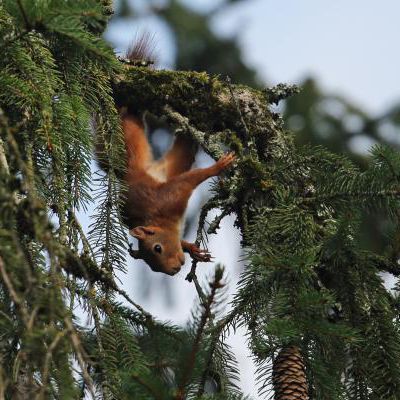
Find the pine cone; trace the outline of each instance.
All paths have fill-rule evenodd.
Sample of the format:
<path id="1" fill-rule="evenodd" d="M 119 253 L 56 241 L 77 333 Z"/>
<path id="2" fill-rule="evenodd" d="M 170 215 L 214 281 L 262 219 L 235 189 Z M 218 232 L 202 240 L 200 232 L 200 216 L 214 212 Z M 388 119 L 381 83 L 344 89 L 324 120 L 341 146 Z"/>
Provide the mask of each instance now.
<path id="1" fill-rule="evenodd" d="M 278 355 L 273 364 L 272 379 L 275 394 L 274 399 L 277 400 L 307 400 L 309 399 L 305 368 L 302 356 L 298 347 L 294 346 L 290 346 L 281 350 Z"/>

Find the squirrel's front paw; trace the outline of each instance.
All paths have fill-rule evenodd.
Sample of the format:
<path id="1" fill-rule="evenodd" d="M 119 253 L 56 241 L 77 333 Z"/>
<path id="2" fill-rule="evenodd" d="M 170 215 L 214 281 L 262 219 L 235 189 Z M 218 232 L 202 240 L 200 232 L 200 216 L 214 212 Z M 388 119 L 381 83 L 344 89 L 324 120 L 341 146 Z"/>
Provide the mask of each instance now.
<path id="1" fill-rule="evenodd" d="M 216 162 L 215 166 L 218 172 L 219 173 L 231 166 L 234 161 L 235 161 L 236 157 L 233 151 L 229 153 L 224 155 Z"/>
<path id="2" fill-rule="evenodd" d="M 208 262 L 212 261 L 212 259 L 211 254 L 207 251 L 209 250 L 201 249 L 194 244 L 191 244 L 191 245 L 188 250 L 189 253 L 192 258 L 197 261 L 202 262 Z"/>

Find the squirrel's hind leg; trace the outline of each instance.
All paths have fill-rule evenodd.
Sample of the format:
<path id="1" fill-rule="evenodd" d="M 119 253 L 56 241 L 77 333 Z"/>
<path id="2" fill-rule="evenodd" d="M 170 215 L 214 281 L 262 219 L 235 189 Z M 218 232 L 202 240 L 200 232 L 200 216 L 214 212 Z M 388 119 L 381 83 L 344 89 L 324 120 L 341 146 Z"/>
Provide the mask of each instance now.
<path id="1" fill-rule="evenodd" d="M 167 152 L 156 164 L 157 168 L 161 169 L 165 171 L 166 181 L 173 177 L 181 174 L 189 170 L 194 162 L 195 156 L 197 149 L 197 145 L 190 139 L 186 137 L 182 136 L 176 136 L 173 145 Z"/>

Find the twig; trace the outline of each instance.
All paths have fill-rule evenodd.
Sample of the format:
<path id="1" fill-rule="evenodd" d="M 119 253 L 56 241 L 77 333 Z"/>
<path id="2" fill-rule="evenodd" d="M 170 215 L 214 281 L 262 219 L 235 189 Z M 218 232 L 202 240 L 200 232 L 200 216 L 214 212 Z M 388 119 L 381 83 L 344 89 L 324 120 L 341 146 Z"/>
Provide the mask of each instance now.
<path id="1" fill-rule="evenodd" d="M 2 366 L 0 364 L 0 400 L 5 400 L 5 391 L 8 385 L 8 379 L 4 377 L 3 371 L 4 371 Z"/>
<path id="2" fill-rule="evenodd" d="M 217 160 L 223 155 L 223 151 L 218 143 L 210 143 L 210 140 L 207 140 L 207 134 L 199 130 L 191 125 L 188 118 L 182 115 L 178 112 L 174 110 L 168 105 L 163 108 L 166 115 L 177 125 L 179 126 L 181 130 L 188 133 L 195 141 L 201 145 L 204 151 L 214 159 Z M 178 128 L 176 131 L 179 132 Z"/>
<path id="3" fill-rule="evenodd" d="M 126 319 L 130 321 L 132 324 L 136 325 L 145 326 L 148 330 L 155 325 L 157 325 L 157 323 L 150 314 L 144 311 L 140 312 L 134 311 L 124 305 L 115 304 L 104 299 L 98 299 L 93 295 L 88 293 L 88 291 L 76 287 L 76 293 L 81 297 L 89 301 L 93 301 L 96 307 L 106 314 L 106 315 L 111 316 L 119 313 Z M 163 328 L 163 325 L 158 325 L 159 328 L 164 330 L 164 332 L 175 340 L 181 342 L 181 338 L 172 332 Z M 134 314 L 136 313 L 140 314 L 137 316 Z M 68 283 L 64 284 L 68 287 Z"/>
<path id="4" fill-rule="evenodd" d="M 112 277 L 110 277 L 108 272 L 103 269 L 99 268 L 97 264 L 93 259 L 93 263 L 91 266 L 91 270 L 82 271 L 90 274 L 80 274 L 73 270 L 69 270 L 63 266 L 62 267 L 68 272 L 79 278 L 82 278 L 82 275 L 86 280 L 91 279 L 92 283 L 96 282 L 100 282 L 105 285 L 110 289 L 113 290 L 122 296 L 132 305 L 144 315 L 148 319 L 152 319 L 151 314 L 146 311 L 138 304 L 132 300 L 129 296 L 124 290 L 119 288 Z"/>
<path id="5" fill-rule="evenodd" d="M 201 317 L 191 351 L 188 357 L 187 365 L 184 369 L 184 374 L 181 382 L 177 390 L 177 393 L 175 397 L 176 400 L 185 400 L 185 388 L 192 374 L 196 359 L 196 356 L 199 350 L 200 344 L 201 339 L 208 319 L 212 316 L 211 307 L 214 301 L 217 290 L 223 286 L 220 282 L 222 278 L 222 273 L 218 273 L 218 269 L 217 268 L 215 275 L 214 281 L 210 284 L 211 288 L 211 292 L 209 296 L 204 300 L 207 300 L 203 303 L 204 311 Z"/>
<path id="6" fill-rule="evenodd" d="M 202 208 L 199 218 L 199 223 L 197 231 L 195 245 L 199 246 L 203 239 L 203 233 L 205 222 L 206 217 L 209 211 L 214 208 L 218 207 L 219 203 L 217 199 L 213 198 L 208 201 Z M 191 269 L 185 279 L 191 282 L 196 275 L 197 260 L 193 259 Z"/>
<path id="7" fill-rule="evenodd" d="M 29 179 L 30 175 L 27 167 L 24 161 L 15 138 L 14 129 L 11 129 L 8 125 L 8 121 L 4 116 L 0 114 L 0 122 L 5 130 L 7 137 L 7 141 L 9 144 L 11 149 L 14 153 L 15 158 L 19 168 L 23 176 L 27 179 L 23 179 L 21 183 L 22 185 L 23 191 L 29 193 L 31 196 L 34 192 L 34 189 L 32 183 Z M 22 122 L 20 125 L 23 126 Z"/>
<path id="8" fill-rule="evenodd" d="M 38 394 L 39 399 L 42 395 L 43 397 L 43 393 L 47 388 L 47 384 L 49 372 L 49 368 L 54 350 L 55 350 L 58 345 L 60 341 L 65 335 L 69 333 L 69 329 L 67 329 L 59 332 L 58 332 L 56 336 L 48 348 L 46 354 L 43 369 L 41 380 L 42 384 L 39 395 Z"/>
<path id="9" fill-rule="evenodd" d="M 246 123 L 244 119 L 239 105 L 233 91 L 230 77 L 228 76 L 227 75 L 226 80 L 227 84 L 232 98 L 235 104 L 237 110 L 240 117 L 241 122 L 245 130 L 245 132 L 248 139 L 249 137 L 249 131 Z"/>
<path id="10" fill-rule="evenodd" d="M 218 336 L 220 336 L 228 324 L 232 323 L 240 313 L 241 310 L 240 307 L 236 307 L 225 317 L 217 322 L 215 326 L 215 330 L 218 332 Z"/>
<path id="11" fill-rule="evenodd" d="M 31 29 L 31 25 L 28 19 L 25 11 L 22 4 L 21 0 L 17 0 L 17 3 L 20 10 L 25 23 L 26 28 L 29 30 Z"/>
<path id="12" fill-rule="evenodd" d="M 144 381 L 140 376 L 133 374 L 132 373 L 132 378 L 138 382 L 141 385 L 147 389 L 156 400 L 164 400 L 159 393 L 156 392 L 151 385 Z"/>
<path id="13" fill-rule="evenodd" d="M 323 195 L 318 195 L 310 197 L 300 197 L 299 200 L 302 203 L 311 203 L 317 201 L 323 201 L 332 200 L 336 198 L 360 198 L 383 197 L 400 197 L 400 189 L 394 189 L 392 190 L 383 190 L 376 192 L 367 192 L 369 191 L 363 192 L 340 192 L 331 194 Z"/>
<path id="14" fill-rule="evenodd" d="M 8 120 L 4 115 L 2 110 L 0 107 L 0 126 L 5 132 L 7 136 L 7 140 L 15 152 L 16 157 L 17 161 L 20 165 L 21 171 L 24 171 L 25 165 L 21 159 L 21 156 L 15 142 L 14 137 L 8 124 Z M 5 155 L 4 144 L 0 137 L 0 167 L 5 171 L 7 175 L 10 175 L 9 165 L 8 164 L 7 159 Z M 15 204 L 18 204 L 20 200 L 17 195 L 16 191 L 13 192 L 13 197 Z M 12 143 L 9 142 L 12 138 Z"/>
<path id="15" fill-rule="evenodd" d="M 89 303 L 92 309 L 93 316 L 96 332 L 97 332 L 96 339 L 98 343 L 100 356 L 105 360 L 105 354 L 102 340 L 101 335 L 100 318 L 99 314 L 92 289 L 92 285 L 90 285 L 88 292 Z M 101 386 L 103 393 L 102 393 L 104 398 L 108 398 L 109 396 L 107 384 L 107 378 L 106 376 L 103 382 L 102 380 Z"/>
<path id="16" fill-rule="evenodd" d="M 9 168 L 7 160 L 5 155 L 4 144 L 2 139 L 0 137 L 0 165 L 1 169 L 5 169 L 4 170 L 7 175 L 9 175 Z"/>
<path id="17" fill-rule="evenodd" d="M 210 347 L 206 363 L 206 366 L 203 372 L 199 383 L 199 387 L 197 393 L 197 398 L 202 398 L 200 397 L 204 394 L 206 381 L 207 381 L 208 373 L 209 370 L 211 365 L 213 356 L 219 337 L 219 335 L 216 335 L 213 339 L 211 344 Z"/>
<path id="18" fill-rule="evenodd" d="M 210 367 L 212 361 L 212 357 L 216 348 L 217 343 L 227 324 L 231 323 L 235 319 L 238 314 L 238 308 L 233 309 L 226 317 L 222 319 L 215 325 L 212 343 L 211 342 L 209 353 L 207 358 L 206 367 L 204 370 L 200 380 L 199 387 L 197 393 L 197 397 L 201 397 L 204 393 L 204 389 L 207 378 L 207 373 Z"/>
<path id="19" fill-rule="evenodd" d="M 84 359 L 84 353 L 81 347 L 80 339 L 76 333 L 72 323 L 68 317 L 64 317 L 64 321 L 68 329 L 70 338 L 76 354 L 79 365 L 81 369 L 83 378 L 88 388 L 93 399 L 95 399 L 95 395 L 93 382 L 90 376 L 87 371 Z"/>
<path id="20" fill-rule="evenodd" d="M 230 210 L 226 209 L 225 209 L 223 210 L 222 210 L 221 214 L 215 217 L 216 218 L 212 221 L 207 230 L 207 234 L 216 234 L 217 229 L 221 228 L 220 227 L 220 224 L 223 218 L 229 214 Z"/>
<path id="21" fill-rule="evenodd" d="M 89 253 L 90 253 L 93 259 L 94 261 L 95 259 L 95 255 L 93 250 L 85 234 L 81 225 L 76 216 L 76 215 L 73 210 L 69 210 L 71 216 L 74 224 L 79 233 L 81 239 L 84 252 Z"/>
<path id="22" fill-rule="evenodd" d="M 7 288 L 10 296 L 12 300 L 20 311 L 22 315 L 23 320 L 26 326 L 28 326 L 29 320 L 29 315 L 27 310 L 14 288 L 12 283 L 5 269 L 4 262 L 1 256 L 0 257 L 0 273 Z"/>
<path id="23" fill-rule="evenodd" d="M 201 286 L 198 281 L 197 276 L 196 274 L 193 274 L 192 279 L 194 283 L 196 290 L 200 299 L 202 305 L 205 305 L 207 302 L 207 298 L 204 293 L 204 292 L 201 287 Z"/>
<path id="24" fill-rule="evenodd" d="M 40 306 L 38 305 L 36 305 L 33 309 L 30 315 L 28 323 L 28 330 L 31 330 L 33 327 L 35 320 L 36 317 L 40 309 Z"/>
<path id="25" fill-rule="evenodd" d="M 124 290 L 120 289 L 117 287 L 115 290 L 121 295 L 131 304 L 141 312 L 148 320 L 152 320 L 153 318 L 151 314 L 144 310 L 145 309 L 138 304 L 134 302 Z"/>

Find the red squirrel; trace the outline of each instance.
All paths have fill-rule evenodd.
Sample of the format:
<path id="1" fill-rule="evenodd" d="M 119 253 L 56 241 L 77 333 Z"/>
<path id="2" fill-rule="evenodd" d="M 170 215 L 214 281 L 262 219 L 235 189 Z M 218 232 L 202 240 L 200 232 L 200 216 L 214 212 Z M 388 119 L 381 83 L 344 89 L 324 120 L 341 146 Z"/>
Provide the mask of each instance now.
<path id="1" fill-rule="evenodd" d="M 232 164 L 235 159 L 234 153 L 229 153 L 221 157 L 216 163 L 209 167 L 190 170 L 195 154 L 192 141 L 184 136 L 176 137 L 172 146 L 166 154 L 159 160 L 154 160 L 151 148 L 147 139 L 143 123 L 135 116 L 126 113 L 121 116 L 127 154 L 127 169 L 125 179 L 128 188 L 126 200 L 123 206 L 122 214 L 132 236 L 138 239 L 138 250 L 130 250 L 130 254 L 135 258 L 143 259 L 153 271 L 174 275 L 179 272 L 185 261 L 184 252 L 188 252 L 195 260 L 206 262 L 211 260 L 210 254 L 205 250 L 200 249 L 194 244 L 181 240 L 181 226 L 189 198 L 193 190 L 201 183 L 210 177 L 218 175 Z"/>

